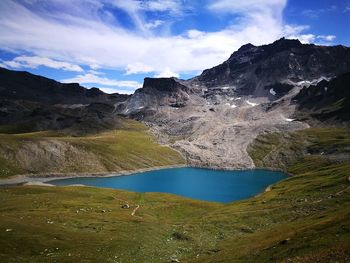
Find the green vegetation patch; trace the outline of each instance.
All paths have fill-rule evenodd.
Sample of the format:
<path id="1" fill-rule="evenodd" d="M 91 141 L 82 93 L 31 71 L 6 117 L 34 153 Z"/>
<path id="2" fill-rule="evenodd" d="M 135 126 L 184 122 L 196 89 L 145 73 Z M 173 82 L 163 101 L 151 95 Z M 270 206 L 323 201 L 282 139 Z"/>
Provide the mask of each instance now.
<path id="1" fill-rule="evenodd" d="M 334 128 L 313 128 L 290 133 L 271 133 L 259 135 L 253 143 L 248 147 L 248 151 L 254 162 L 257 167 L 279 168 L 293 172 L 292 166 L 298 162 L 306 163 L 307 162 L 316 168 L 334 162 L 346 162 L 350 161 L 349 157 L 350 149 L 350 129 Z"/>

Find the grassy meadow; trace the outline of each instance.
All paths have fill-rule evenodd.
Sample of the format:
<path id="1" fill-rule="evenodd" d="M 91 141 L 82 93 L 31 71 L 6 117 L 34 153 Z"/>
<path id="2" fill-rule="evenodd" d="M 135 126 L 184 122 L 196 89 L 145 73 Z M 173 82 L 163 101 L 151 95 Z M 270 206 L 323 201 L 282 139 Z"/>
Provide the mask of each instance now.
<path id="1" fill-rule="evenodd" d="M 280 167 L 282 160 L 288 163 L 285 168 L 295 175 L 276 184 L 268 191 L 248 200 L 225 204 L 196 201 L 167 194 L 151 193 L 142 194 L 116 190 L 85 187 L 55 187 L 23 186 L 0 188 L 0 256 L 3 262 L 212 262 L 350 262 L 350 186 L 349 182 L 350 164 L 347 160 L 348 152 L 349 134 L 343 130 L 317 129 L 301 131 L 287 135 L 264 135 L 256 140 L 251 146 L 250 151 L 256 163 L 263 162 L 270 167 Z M 298 139 L 298 149 L 291 149 L 287 142 Z M 284 141 L 283 146 L 272 148 L 282 137 Z M 131 204 L 129 209 L 120 208 L 125 203 Z M 294 150 L 299 156 L 292 155 Z M 268 160 L 277 161 L 269 164 Z"/>

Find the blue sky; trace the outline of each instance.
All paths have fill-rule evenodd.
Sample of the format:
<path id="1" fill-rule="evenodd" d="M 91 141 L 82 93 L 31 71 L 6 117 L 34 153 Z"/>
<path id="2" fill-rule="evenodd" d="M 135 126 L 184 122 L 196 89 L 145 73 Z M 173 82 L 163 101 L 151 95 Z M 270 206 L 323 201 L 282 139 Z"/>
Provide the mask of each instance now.
<path id="1" fill-rule="evenodd" d="M 350 0 L 215 0 L 84 0 L 0 0 L 0 66 L 16 70 L 24 70 L 64 82 L 77 82 L 86 87 L 98 87 L 107 92 L 131 93 L 142 85 L 144 77 L 166 77 L 173 76 L 186 79 L 198 74 L 204 69 L 217 65 L 225 60 L 242 45 L 249 42 L 256 45 L 267 44 L 281 37 L 297 38 L 304 43 L 312 43 L 324 45 L 350 45 Z"/>

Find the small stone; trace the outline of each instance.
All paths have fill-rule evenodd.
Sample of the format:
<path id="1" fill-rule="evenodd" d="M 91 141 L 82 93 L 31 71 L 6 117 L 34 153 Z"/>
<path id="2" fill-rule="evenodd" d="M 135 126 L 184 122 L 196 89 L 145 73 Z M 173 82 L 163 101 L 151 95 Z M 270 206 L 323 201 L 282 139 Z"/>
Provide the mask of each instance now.
<path id="1" fill-rule="evenodd" d="M 287 244 L 289 242 L 290 238 L 286 238 L 288 239 L 285 239 L 281 241 L 280 240 L 280 244 Z"/>
<path id="2" fill-rule="evenodd" d="M 178 263 L 181 261 L 175 256 L 171 256 L 170 258 L 171 262 L 175 262 Z"/>
<path id="3" fill-rule="evenodd" d="M 12 232 L 14 230 L 10 229 L 7 229 L 4 231 L 8 232 Z"/>

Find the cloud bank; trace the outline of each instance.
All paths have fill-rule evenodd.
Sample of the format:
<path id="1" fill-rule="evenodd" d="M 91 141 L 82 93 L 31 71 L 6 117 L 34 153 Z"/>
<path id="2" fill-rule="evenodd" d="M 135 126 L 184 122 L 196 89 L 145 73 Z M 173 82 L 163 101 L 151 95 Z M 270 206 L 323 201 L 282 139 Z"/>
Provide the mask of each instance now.
<path id="1" fill-rule="evenodd" d="M 1 0 L 0 5 L 0 47 L 20 55 L 11 61 L 1 61 L 2 64 L 13 68 L 45 66 L 69 71 L 82 72 L 82 66 L 88 66 L 92 69 L 109 69 L 122 70 L 127 75 L 146 73 L 156 76 L 178 76 L 182 73 L 199 71 L 214 66 L 228 58 L 230 54 L 244 44 L 249 42 L 256 45 L 269 43 L 283 36 L 300 38 L 304 42 L 319 40 L 332 41 L 335 36 L 319 36 L 303 34 L 307 26 L 288 25 L 283 22 L 283 11 L 286 6 L 286 0 L 256 0 L 234 1 L 228 0 L 206 1 L 205 8 L 207 12 L 220 16 L 229 16 L 227 26 L 213 32 L 202 31 L 195 28 L 189 28 L 179 33 L 173 34 L 170 27 L 174 21 L 185 19 L 188 12 L 195 12 L 195 1 L 165 0 L 140 1 L 136 0 L 88 0 L 84 1 L 52 0 L 25 0 L 21 1 Z M 120 86 L 121 81 L 111 80 L 86 72 L 69 80 L 83 83 L 89 80 L 102 85 L 113 85 Z M 126 14 L 132 23 L 133 27 L 126 27 L 120 19 L 119 13 Z M 128 87 L 137 87 L 136 83 L 129 83 Z M 21 52 L 28 54 L 24 57 Z"/>

